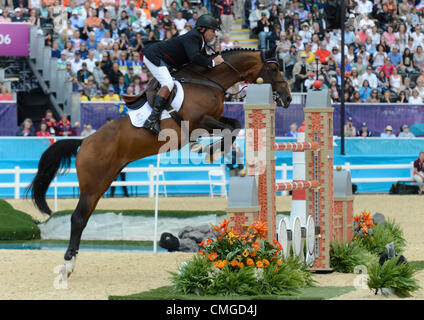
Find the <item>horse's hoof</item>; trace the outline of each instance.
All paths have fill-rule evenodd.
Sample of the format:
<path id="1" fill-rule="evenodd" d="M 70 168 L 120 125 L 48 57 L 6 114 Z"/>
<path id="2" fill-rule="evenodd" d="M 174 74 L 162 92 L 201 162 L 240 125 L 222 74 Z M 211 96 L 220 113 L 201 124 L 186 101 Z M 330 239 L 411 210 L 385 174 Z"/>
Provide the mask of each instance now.
<path id="1" fill-rule="evenodd" d="M 63 280 L 69 278 L 73 271 L 74 271 L 76 263 L 76 258 L 75 256 L 70 260 L 65 260 L 65 264 L 63 266 L 61 272 Z"/>
<path id="2" fill-rule="evenodd" d="M 189 148 L 191 152 L 196 153 L 202 153 L 204 152 L 204 148 L 202 144 L 199 142 L 193 142 L 190 146 Z"/>

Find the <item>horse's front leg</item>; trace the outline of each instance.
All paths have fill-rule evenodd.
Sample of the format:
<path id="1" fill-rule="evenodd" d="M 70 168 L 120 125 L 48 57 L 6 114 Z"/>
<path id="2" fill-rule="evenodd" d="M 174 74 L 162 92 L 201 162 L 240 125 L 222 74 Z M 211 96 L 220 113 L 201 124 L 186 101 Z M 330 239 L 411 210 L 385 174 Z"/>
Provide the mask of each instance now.
<path id="1" fill-rule="evenodd" d="M 199 128 L 203 129 L 213 136 L 219 136 L 220 139 L 208 145 L 204 146 L 198 142 L 193 143 L 190 149 L 194 152 L 201 153 L 206 153 L 206 162 L 212 162 L 218 159 L 223 155 L 231 151 L 233 143 L 237 136 L 240 130 L 241 126 L 240 122 L 236 119 L 226 118 L 228 117 L 221 117 L 219 121 L 210 116 L 206 115 L 202 119 L 199 123 Z"/>

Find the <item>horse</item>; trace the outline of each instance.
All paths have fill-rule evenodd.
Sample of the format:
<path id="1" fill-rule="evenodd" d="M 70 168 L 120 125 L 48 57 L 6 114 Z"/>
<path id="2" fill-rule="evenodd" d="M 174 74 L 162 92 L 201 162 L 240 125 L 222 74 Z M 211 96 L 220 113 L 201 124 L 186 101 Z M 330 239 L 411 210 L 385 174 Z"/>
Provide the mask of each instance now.
<path id="1" fill-rule="evenodd" d="M 37 173 L 26 192 L 30 193 L 35 206 L 42 212 L 51 216 L 52 212 L 46 201 L 46 192 L 51 182 L 57 174 L 63 174 L 70 166 L 72 157 L 76 157 L 75 163 L 80 191 L 79 201 L 71 217 L 71 230 L 69 244 L 64 256 L 65 262 L 63 271 L 68 278 L 74 269 L 83 231 L 101 196 L 105 193 L 124 167 L 133 161 L 160 153 L 162 148 L 170 139 L 162 139 L 145 128 L 133 126 L 128 116 L 107 123 L 93 134 L 83 139 L 66 139 L 55 142 L 41 155 Z M 241 124 L 233 119 L 221 117 L 224 107 L 225 90 L 241 81 L 255 82 L 258 78 L 262 78 L 264 83 L 270 83 L 273 91 L 273 96 L 277 106 L 287 108 L 291 101 L 291 95 L 287 83 L 284 79 L 278 63 L 271 52 L 248 49 L 234 49 L 220 52 L 225 62 L 211 69 L 207 69 L 194 64 L 189 64 L 173 74 L 174 78 L 180 79 L 184 90 L 184 99 L 178 114 L 189 125 L 188 132 L 198 129 L 204 129 L 209 132 L 213 129 L 241 129 Z M 190 142 L 183 138 L 182 127 L 172 118 L 160 120 L 161 130 L 175 130 L 179 143 L 172 148 L 178 149 Z"/>

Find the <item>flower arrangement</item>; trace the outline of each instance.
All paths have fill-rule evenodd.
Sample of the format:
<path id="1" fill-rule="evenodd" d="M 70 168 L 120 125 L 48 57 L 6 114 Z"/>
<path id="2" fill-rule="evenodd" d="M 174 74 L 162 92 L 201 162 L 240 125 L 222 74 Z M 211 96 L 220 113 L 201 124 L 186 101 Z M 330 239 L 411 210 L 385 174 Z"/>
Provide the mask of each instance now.
<path id="1" fill-rule="evenodd" d="M 196 256 L 185 264 L 177 273 L 173 273 L 173 280 L 176 292 L 187 294 L 212 295 L 250 295 L 275 294 L 284 295 L 296 293 L 301 288 L 313 285 L 311 275 L 306 266 L 297 258 L 284 258 L 281 245 L 278 241 L 274 240 L 270 243 L 267 238 L 267 222 L 254 221 L 242 234 L 235 232 L 233 228 L 229 228 L 229 221 L 225 219 L 218 225 L 212 225 L 212 229 L 216 239 L 207 239 L 198 244 L 199 250 Z"/>
<path id="2" fill-rule="evenodd" d="M 356 240 L 360 238 L 365 238 L 370 235 L 371 237 L 373 234 L 372 229 L 374 226 L 373 221 L 371 215 L 371 213 L 364 210 L 358 215 L 354 216 L 354 228 L 353 232 L 354 234 L 354 238 L 352 239 Z"/>

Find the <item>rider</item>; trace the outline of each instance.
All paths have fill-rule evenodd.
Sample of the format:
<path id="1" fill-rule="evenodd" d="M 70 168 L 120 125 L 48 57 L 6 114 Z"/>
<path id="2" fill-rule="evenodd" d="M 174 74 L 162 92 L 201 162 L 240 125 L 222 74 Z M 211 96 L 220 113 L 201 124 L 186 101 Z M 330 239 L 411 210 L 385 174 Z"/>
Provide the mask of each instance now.
<path id="1" fill-rule="evenodd" d="M 204 52 L 205 45 L 215 39 L 215 31 L 220 29 L 217 20 L 210 15 L 206 14 L 199 17 L 197 21 L 194 29 L 181 36 L 176 37 L 166 41 L 154 42 L 153 44 L 147 45 L 143 51 L 144 56 L 143 61 L 151 73 L 153 77 L 157 79 L 161 86 L 154 100 L 153 109 L 151 114 L 144 124 L 146 128 L 157 134 L 160 132 L 160 116 L 162 111 L 165 107 L 167 99 L 174 86 L 173 80 L 167 67 L 179 68 L 183 65 L 192 62 L 207 68 L 212 68 L 224 62 L 223 57 L 219 55 L 214 58 L 208 57 Z"/>

